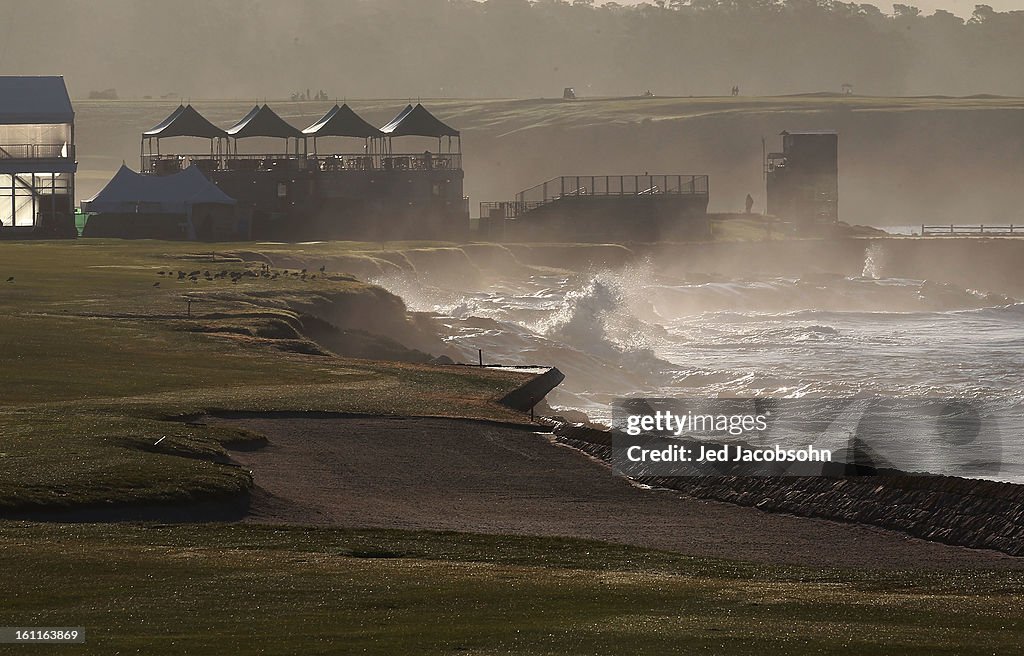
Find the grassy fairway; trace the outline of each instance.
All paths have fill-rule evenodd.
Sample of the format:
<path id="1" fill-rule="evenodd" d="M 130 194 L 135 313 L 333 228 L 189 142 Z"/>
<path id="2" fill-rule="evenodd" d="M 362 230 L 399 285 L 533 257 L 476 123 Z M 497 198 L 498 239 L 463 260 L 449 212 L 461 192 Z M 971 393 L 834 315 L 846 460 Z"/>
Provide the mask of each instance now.
<path id="1" fill-rule="evenodd" d="M 339 273 L 305 279 L 286 275 L 274 280 L 256 277 L 179 280 L 176 271 L 240 272 L 255 269 L 239 261 L 194 252 L 195 245 L 157 242 L 0 242 L 0 488 L 0 509 L 147 501 L 182 501 L 237 492 L 249 485 L 247 472 L 215 462 L 225 441 L 250 438 L 227 431 L 166 420 L 209 410 L 311 410 L 388 414 L 455 416 L 517 421 L 521 416 L 493 402 L 521 383 L 522 377 L 498 372 L 346 359 L 322 354 L 296 330 L 297 307 L 330 309 L 348 302 L 366 310 L 395 313 L 396 297 Z M 319 248 L 318 256 L 365 258 L 352 243 Z M 186 297 L 194 299 L 191 318 L 186 316 Z"/>
<path id="2" fill-rule="evenodd" d="M 36 524 L 0 520 L 0 580 L 4 593 L 0 626 L 82 626 L 87 631 L 87 645 L 13 648 L 35 654 L 435 654 L 652 654 L 1009 653 L 1019 648 L 1024 632 L 1019 612 L 1024 576 L 1017 572 L 868 572 L 772 567 L 688 558 L 674 554 L 577 540 L 392 531 L 360 531 L 245 525 Z M 179 280 L 156 272 L 216 269 L 241 272 L 246 264 L 190 252 L 194 245 L 153 242 L 0 243 L 0 512 L 138 502 L 188 502 L 237 493 L 251 484 L 247 472 L 221 463 L 225 443 L 259 439 L 241 431 L 170 420 L 212 409 L 337 411 L 517 420 L 521 416 L 493 402 L 523 379 L 500 372 L 347 359 L 311 350 L 295 327 L 301 308 L 362 307 L 395 309 L 381 290 L 339 274 L 304 280 L 298 277 Z M 303 263 L 311 257 L 375 259 L 374 248 L 350 244 L 267 247 Z M 192 317 L 183 316 L 185 296 L 196 299 Z"/>
<path id="3" fill-rule="evenodd" d="M 1015 572 L 892 573 L 774 568 L 688 558 L 672 554 L 575 540 L 385 531 L 347 531 L 245 526 L 146 526 L 40 525 L 9 523 L 0 526 L 0 557 L 7 599 L 1 612 L 3 625 L 84 626 L 89 640 L 84 648 L 30 648 L 33 653 L 138 653 L 239 654 L 430 653 L 525 654 L 664 653 L 755 654 L 902 653 L 924 654 L 1011 653 L 1024 635 L 1018 608 L 1024 577 Z"/>

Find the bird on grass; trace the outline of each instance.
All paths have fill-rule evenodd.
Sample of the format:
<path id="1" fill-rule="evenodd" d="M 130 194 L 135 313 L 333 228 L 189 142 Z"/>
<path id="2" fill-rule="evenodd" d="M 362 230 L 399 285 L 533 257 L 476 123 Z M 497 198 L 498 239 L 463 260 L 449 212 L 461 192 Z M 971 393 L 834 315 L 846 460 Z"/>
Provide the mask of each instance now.
<path id="1" fill-rule="evenodd" d="M 319 270 L 321 274 L 325 273 L 326 269 L 326 265 L 322 265 Z"/>
<path id="2" fill-rule="evenodd" d="M 158 287 L 160 286 L 160 282 L 158 281 L 153 284 L 153 287 Z"/>
<path id="3" fill-rule="evenodd" d="M 10 276 L 7 280 L 8 283 L 13 283 L 15 279 L 15 277 L 14 276 Z"/>

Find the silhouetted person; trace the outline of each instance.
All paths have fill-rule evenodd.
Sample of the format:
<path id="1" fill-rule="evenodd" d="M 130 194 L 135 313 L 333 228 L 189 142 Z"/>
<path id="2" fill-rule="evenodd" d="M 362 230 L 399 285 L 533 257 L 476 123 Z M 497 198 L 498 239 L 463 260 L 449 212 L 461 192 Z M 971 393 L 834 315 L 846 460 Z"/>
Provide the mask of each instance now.
<path id="1" fill-rule="evenodd" d="M 432 170 L 432 153 L 428 150 L 424 152 L 424 168 L 427 170 Z"/>
<path id="2" fill-rule="evenodd" d="M 752 209 L 754 204 L 754 200 L 750 194 L 747 194 L 745 201 L 745 208 L 746 214 L 751 214 Z"/>

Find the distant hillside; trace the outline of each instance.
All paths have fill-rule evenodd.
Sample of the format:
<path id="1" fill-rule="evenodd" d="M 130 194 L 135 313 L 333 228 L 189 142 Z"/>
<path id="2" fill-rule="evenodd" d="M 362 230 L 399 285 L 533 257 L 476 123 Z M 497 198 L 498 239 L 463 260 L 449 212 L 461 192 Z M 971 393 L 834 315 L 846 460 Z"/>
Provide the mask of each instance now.
<path id="1" fill-rule="evenodd" d="M 656 0 L 629 7 L 600 0 L 213 0 L 108 0 L 86 3 L 75 0 L 49 0 L 45 2 L 6 2 L 0 31 L 0 74 L 55 73 L 67 76 L 72 93 L 83 98 L 90 90 L 116 88 L 120 98 L 177 95 L 194 98 L 254 96 L 285 97 L 323 90 L 331 97 L 478 97 L 551 95 L 570 85 L 586 95 L 624 95 L 651 90 L 661 95 L 724 94 L 736 84 L 747 94 L 770 95 L 823 91 L 836 92 L 847 82 L 859 92 L 873 95 L 976 94 L 1024 95 L 1024 80 L 1014 62 L 1024 61 L 1024 12 L 998 12 L 980 0 L 966 19 L 945 11 L 926 16 L 909 0 L 898 3 L 885 0 L 885 12 L 873 4 L 832 0 Z"/>

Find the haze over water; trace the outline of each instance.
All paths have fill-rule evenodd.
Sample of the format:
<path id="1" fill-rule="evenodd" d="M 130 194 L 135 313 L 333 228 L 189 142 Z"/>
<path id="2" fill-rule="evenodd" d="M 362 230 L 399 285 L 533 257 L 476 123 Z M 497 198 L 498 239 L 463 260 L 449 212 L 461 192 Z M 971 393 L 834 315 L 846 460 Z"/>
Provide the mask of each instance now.
<path id="1" fill-rule="evenodd" d="M 938 473 L 1024 481 L 1024 447 L 1006 434 L 1024 413 L 1024 343 L 1020 329 L 1024 306 L 1009 298 L 917 280 L 877 277 L 868 251 L 863 276 L 750 277 L 730 280 L 711 276 L 672 277 L 647 266 L 577 275 L 537 275 L 501 278 L 477 291 L 462 291 L 425 278 L 388 278 L 377 281 L 403 297 L 413 310 L 438 313 L 447 344 L 462 361 L 475 361 L 477 348 L 483 348 L 486 362 L 557 365 L 568 378 L 549 398 L 554 406 L 585 411 L 594 420 L 610 423 L 610 401 L 621 396 L 708 398 L 723 396 L 768 396 L 777 398 L 920 397 L 962 399 L 976 406 L 1002 428 L 998 443 L 987 443 L 982 454 L 945 450 L 923 441 L 906 467 Z M 977 460 L 1000 463 L 978 474 Z"/>

